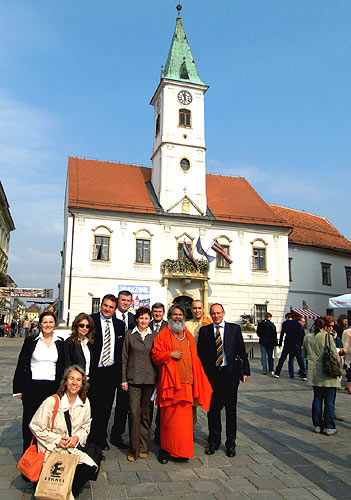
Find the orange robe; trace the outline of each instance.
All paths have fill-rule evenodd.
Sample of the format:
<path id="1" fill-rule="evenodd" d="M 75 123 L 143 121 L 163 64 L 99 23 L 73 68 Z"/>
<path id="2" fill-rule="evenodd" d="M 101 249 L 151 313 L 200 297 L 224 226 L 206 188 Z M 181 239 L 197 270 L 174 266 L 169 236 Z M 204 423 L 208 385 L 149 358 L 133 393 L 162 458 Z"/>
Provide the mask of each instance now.
<path id="1" fill-rule="evenodd" d="M 160 406 L 161 416 L 160 434 L 161 440 L 161 448 L 169 452 L 171 456 L 190 458 L 194 456 L 193 449 L 193 430 L 192 407 L 195 399 L 205 411 L 209 410 L 212 393 L 212 389 L 198 357 L 195 342 L 191 333 L 185 328 L 186 339 L 182 342 L 186 343 L 182 349 L 178 346 L 182 343 L 176 340 L 167 325 L 157 336 L 154 340 L 154 346 L 151 352 L 152 361 L 160 367 L 157 386 L 157 398 L 156 403 Z M 170 357 L 171 352 L 175 350 L 181 350 L 185 353 L 182 360 L 176 360 Z M 188 345 L 188 355 L 185 354 Z M 189 365 L 191 360 L 191 370 Z"/>

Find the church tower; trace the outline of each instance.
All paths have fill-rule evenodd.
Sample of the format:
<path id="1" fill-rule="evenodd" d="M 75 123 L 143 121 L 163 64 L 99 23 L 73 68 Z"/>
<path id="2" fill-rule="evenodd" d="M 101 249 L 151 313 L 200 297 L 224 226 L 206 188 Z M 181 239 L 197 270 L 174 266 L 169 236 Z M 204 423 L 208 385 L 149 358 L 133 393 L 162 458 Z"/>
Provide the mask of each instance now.
<path id="1" fill-rule="evenodd" d="M 177 4 L 178 14 L 174 33 L 165 67 L 161 69 L 161 80 L 150 104 L 154 106 L 154 134 L 152 160 L 152 183 L 160 204 L 166 212 L 196 215 L 205 215 L 207 207 L 206 194 L 206 187 L 204 111 L 204 96 L 208 87 L 199 77 L 185 33 L 180 13 L 182 6 Z"/>

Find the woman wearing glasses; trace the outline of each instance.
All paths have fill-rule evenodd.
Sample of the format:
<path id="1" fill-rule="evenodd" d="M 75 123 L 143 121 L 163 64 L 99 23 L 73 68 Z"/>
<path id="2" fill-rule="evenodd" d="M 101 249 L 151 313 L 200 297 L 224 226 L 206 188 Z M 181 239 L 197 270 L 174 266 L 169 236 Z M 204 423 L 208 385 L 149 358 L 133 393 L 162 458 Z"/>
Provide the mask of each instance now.
<path id="1" fill-rule="evenodd" d="M 335 322 L 332 318 L 318 318 L 315 323 L 315 332 L 305 335 L 303 346 L 303 355 L 308 361 L 307 382 L 313 386 L 314 397 L 312 404 L 312 419 L 314 427 L 314 432 L 319 433 L 323 432 L 328 436 L 336 435 L 335 420 L 334 416 L 335 410 L 335 401 L 336 389 L 339 385 L 339 377 L 326 375 L 323 371 L 323 360 L 324 348 L 326 341 L 332 352 L 337 359 L 338 357 L 338 352 L 334 342 L 333 333 Z"/>
<path id="2" fill-rule="evenodd" d="M 88 377 L 91 370 L 92 362 L 92 345 L 94 342 L 94 335 L 95 327 L 92 319 L 87 313 L 79 313 L 76 317 L 72 325 L 72 333 L 70 337 L 66 339 L 64 346 L 65 363 L 65 367 L 73 365 L 80 365 L 85 371 L 85 373 Z"/>

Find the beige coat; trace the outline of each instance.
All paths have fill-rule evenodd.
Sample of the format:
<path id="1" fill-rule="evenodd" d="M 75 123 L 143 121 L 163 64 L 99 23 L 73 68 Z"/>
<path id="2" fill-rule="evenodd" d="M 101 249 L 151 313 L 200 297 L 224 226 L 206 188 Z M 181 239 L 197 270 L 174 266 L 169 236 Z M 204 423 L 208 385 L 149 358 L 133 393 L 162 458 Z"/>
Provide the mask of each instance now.
<path id="1" fill-rule="evenodd" d="M 339 377 L 331 377 L 323 373 L 323 357 L 326 335 L 330 335 L 330 343 L 332 354 L 333 352 L 337 360 L 339 356 L 332 336 L 323 330 L 317 334 L 311 333 L 305 335 L 304 339 L 302 352 L 304 357 L 308 359 L 307 383 L 313 386 L 326 387 L 338 387 L 340 384 Z"/>
<path id="2" fill-rule="evenodd" d="M 80 458 L 79 463 L 84 463 L 90 466 L 96 466 L 95 462 L 85 453 L 73 448 L 65 449 L 57 447 L 63 435 L 68 435 L 67 427 L 63 411 L 61 408 L 61 400 L 55 420 L 53 431 L 51 431 L 52 417 L 55 404 L 55 398 L 50 396 L 43 402 L 33 417 L 30 424 L 30 428 L 35 437 L 37 438 L 39 451 L 44 451 L 53 452 L 61 454 L 73 453 L 78 454 Z M 72 426 L 72 436 L 78 436 L 81 445 L 84 446 L 90 430 L 90 404 L 87 398 L 85 402 L 82 406 L 75 407 L 71 418 Z M 46 459 L 49 453 L 46 453 Z"/>

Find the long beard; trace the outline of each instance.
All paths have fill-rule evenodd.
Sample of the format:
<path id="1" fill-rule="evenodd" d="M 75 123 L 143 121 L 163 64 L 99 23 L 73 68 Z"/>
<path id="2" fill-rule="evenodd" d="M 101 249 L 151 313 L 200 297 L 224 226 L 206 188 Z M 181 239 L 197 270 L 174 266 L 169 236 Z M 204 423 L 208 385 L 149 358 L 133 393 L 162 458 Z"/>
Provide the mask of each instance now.
<path id="1" fill-rule="evenodd" d="M 185 325 L 185 321 L 184 319 L 180 320 L 181 319 L 174 320 L 170 318 L 168 321 L 168 325 L 172 332 L 175 333 L 181 333 L 184 329 Z"/>

